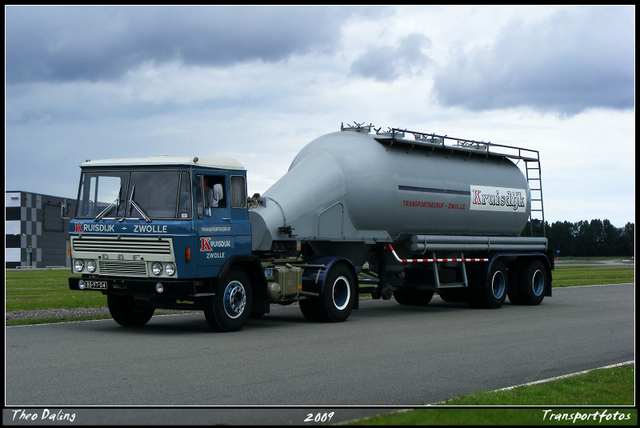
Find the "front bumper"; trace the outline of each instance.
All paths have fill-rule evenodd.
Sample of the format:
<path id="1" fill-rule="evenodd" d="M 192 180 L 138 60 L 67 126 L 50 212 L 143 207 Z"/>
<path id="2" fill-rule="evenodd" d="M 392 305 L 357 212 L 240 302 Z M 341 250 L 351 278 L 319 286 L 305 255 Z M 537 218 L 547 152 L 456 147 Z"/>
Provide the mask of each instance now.
<path id="1" fill-rule="evenodd" d="M 71 290 L 92 291 L 100 291 L 104 294 L 139 295 L 144 295 L 160 297 L 168 297 L 190 299 L 197 297 L 201 297 L 212 292 L 212 288 L 207 281 L 196 284 L 196 280 L 178 280 L 154 279 L 135 279 L 92 277 L 85 277 L 83 278 L 69 278 L 69 287 Z M 158 284 L 162 285 L 160 293 Z"/>

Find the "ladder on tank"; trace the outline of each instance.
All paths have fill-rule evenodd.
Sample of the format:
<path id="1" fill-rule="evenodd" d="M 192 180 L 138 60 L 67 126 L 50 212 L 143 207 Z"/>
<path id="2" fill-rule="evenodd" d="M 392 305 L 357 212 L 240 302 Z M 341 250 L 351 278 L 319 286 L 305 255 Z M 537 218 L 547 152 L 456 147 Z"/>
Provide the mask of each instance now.
<path id="1" fill-rule="evenodd" d="M 531 227 L 531 231 L 533 236 L 533 224 L 534 218 L 539 219 L 541 222 L 543 236 L 546 237 L 546 229 L 544 215 L 544 210 L 542 192 L 541 170 L 539 157 L 534 158 L 524 158 L 525 164 L 525 175 L 530 188 L 530 212 L 529 219 Z M 534 213 L 538 213 L 538 215 L 534 217 Z"/>

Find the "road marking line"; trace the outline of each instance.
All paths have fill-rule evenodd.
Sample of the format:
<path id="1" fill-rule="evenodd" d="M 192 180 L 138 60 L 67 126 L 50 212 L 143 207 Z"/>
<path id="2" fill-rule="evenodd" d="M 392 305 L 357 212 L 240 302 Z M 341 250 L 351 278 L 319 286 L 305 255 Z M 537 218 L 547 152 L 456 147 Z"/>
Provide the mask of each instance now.
<path id="1" fill-rule="evenodd" d="M 545 383 L 551 382 L 557 380 L 571 377 L 586 374 L 594 370 L 607 369 L 619 367 L 626 365 L 632 364 L 636 361 L 633 360 L 597 368 L 586 370 L 570 374 L 563 375 L 551 378 L 535 381 L 519 385 L 512 386 L 496 390 L 497 391 L 505 391 L 514 389 L 519 387 L 530 386 Z"/>

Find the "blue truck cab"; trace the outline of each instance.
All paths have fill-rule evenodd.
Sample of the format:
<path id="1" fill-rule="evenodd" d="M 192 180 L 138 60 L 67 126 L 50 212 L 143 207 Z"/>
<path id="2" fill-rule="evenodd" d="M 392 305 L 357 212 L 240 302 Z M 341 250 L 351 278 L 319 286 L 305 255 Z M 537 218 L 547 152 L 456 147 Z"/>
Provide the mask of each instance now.
<path id="1" fill-rule="evenodd" d="M 240 163 L 229 158 L 152 156 L 148 158 L 110 159 L 83 162 L 78 194 L 77 211 L 69 226 L 72 272 L 82 276 L 68 279 L 71 290 L 98 290 L 106 294 L 110 312 L 118 323 L 127 326 L 144 325 L 158 308 L 175 309 L 202 309 L 214 330 L 238 330 L 252 311 L 261 315 L 270 311 L 266 283 L 258 258 L 251 254 L 251 231 L 247 208 L 246 171 Z"/>

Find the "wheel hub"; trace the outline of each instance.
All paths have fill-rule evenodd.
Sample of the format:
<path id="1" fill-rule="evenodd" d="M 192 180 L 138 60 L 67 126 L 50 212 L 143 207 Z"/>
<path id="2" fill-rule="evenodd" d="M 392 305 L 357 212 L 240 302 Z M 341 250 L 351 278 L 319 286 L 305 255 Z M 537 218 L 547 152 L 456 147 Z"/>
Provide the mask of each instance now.
<path id="1" fill-rule="evenodd" d="M 333 302 L 337 310 L 344 310 L 348 305 L 350 300 L 351 292 L 349 281 L 343 276 L 338 277 L 333 285 L 332 296 Z"/>
<path id="2" fill-rule="evenodd" d="M 223 300 L 224 310 L 229 317 L 233 319 L 238 318 L 243 312 L 246 306 L 247 299 L 244 287 L 239 281 L 231 281 L 225 289 Z"/>

